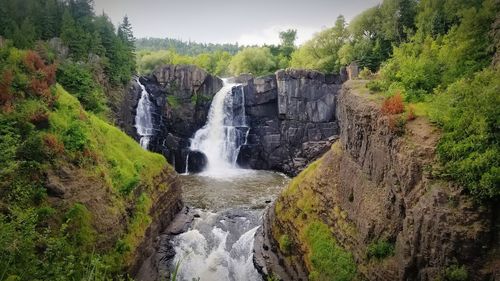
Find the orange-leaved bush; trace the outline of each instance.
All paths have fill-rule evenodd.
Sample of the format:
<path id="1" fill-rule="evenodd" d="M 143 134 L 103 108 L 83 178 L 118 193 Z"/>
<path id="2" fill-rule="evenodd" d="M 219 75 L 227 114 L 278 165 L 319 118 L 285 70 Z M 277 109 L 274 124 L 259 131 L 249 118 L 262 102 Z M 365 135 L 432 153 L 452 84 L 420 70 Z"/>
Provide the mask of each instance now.
<path id="1" fill-rule="evenodd" d="M 403 98 L 401 94 L 400 93 L 396 93 L 396 94 L 386 99 L 383 104 L 381 110 L 384 115 L 388 115 L 399 114 L 404 112 L 404 107 Z"/>

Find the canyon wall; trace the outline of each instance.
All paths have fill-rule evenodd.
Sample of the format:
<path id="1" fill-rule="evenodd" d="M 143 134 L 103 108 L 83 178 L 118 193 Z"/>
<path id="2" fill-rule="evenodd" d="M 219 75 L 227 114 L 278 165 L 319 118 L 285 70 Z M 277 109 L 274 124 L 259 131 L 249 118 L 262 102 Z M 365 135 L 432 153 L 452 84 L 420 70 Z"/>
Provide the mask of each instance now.
<path id="1" fill-rule="evenodd" d="M 295 175 L 311 161 L 324 153 L 338 136 L 338 126 L 335 116 L 336 96 L 346 75 L 325 75 L 316 71 L 296 70 L 282 70 L 273 75 L 255 78 L 250 75 L 241 75 L 229 81 L 242 85 L 244 94 L 246 115 L 249 128 L 248 141 L 242 147 L 237 161 L 240 166 L 255 169 L 270 169 L 284 172 L 290 175 Z M 208 74 L 203 70 L 191 65 L 164 65 L 156 69 L 151 75 L 139 78 L 154 104 L 153 121 L 156 132 L 150 143 L 150 150 L 161 153 L 173 164 L 178 172 L 184 172 L 190 139 L 206 122 L 212 98 L 222 86 L 222 80 Z M 133 80 L 123 105 L 121 127 L 130 135 L 138 139 L 134 125 L 135 110 L 141 93 L 141 87 Z M 241 99 L 235 98 L 234 102 L 240 107 Z M 194 157 L 188 158 L 194 162 Z"/>
<path id="2" fill-rule="evenodd" d="M 222 87 L 222 80 L 193 65 L 165 65 L 155 69 L 151 75 L 137 78 L 145 87 L 154 106 L 152 119 L 155 133 L 150 142 L 149 150 L 163 154 L 178 172 L 184 172 L 186 156 L 188 152 L 189 140 L 194 134 L 199 129 L 205 125 L 212 98 Z M 134 126 L 137 106 L 142 91 L 136 80 L 132 81 L 122 108 L 121 120 L 123 120 L 121 126 L 126 133 L 138 140 L 137 132 Z"/>
<path id="3" fill-rule="evenodd" d="M 249 168 L 281 171 L 294 176 L 303 169 L 310 161 L 315 159 L 328 150 L 338 134 L 338 126 L 335 116 L 336 97 L 344 78 L 339 75 L 325 75 L 316 71 L 298 70 L 280 70 L 274 75 L 255 78 L 245 75 L 236 78 L 236 82 L 245 84 L 246 110 L 249 120 L 250 131 L 247 144 L 242 147 L 238 163 Z"/>
<path id="4" fill-rule="evenodd" d="M 466 271 L 470 280 L 482 280 L 499 277 L 498 264 L 498 207 L 491 204 L 478 204 L 459 187 L 433 177 L 436 144 L 439 139 L 439 132 L 421 117 L 406 124 L 404 135 L 396 131 L 390 116 L 385 116 L 381 113 L 379 104 L 358 81 L 347 82 L 338 97 L 336 114 L 340 125 L 340 138 L 321 159 L 313 163 L 290 184 L 266 215 L 264 226 L 257 235 L 255 260 L 264 274 L 271 275 L 275 274 L 286 280 L 327 280 L 340 276 L 372 280 L 448 280 L 450 274 Z M 331 247 L 333 253 L 322 257 L 318 245 Z M 316 241 L 318 229 L 326 229 L 327 235 Z M 323 266 L 329 262 L 339 267 L 333 269 Z"/>

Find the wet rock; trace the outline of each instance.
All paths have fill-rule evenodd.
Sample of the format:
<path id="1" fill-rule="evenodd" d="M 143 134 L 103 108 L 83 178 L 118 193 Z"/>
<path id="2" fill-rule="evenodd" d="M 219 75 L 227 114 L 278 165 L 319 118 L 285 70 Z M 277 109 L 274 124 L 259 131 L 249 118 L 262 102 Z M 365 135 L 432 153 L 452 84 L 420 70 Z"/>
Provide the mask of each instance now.
<path id="1" fill-rule="evenodd" d="M 189 144 L 189 140 L 199 128 L 205 125 L 212 98 L 222 87 L 222 80 L 193 65 L 164 65 L 155 69 L 151 75 L 143 77 L 139 77 L 139 81 L 144 85 L 154 106 L 152 113 L 152 117 L 155 134 L 150 141 L 150 150 L 163 154 L 175 168 L 179 172 L 184 172 Z M 142 89 L 134 79 L 130 84 L 122 106 L 120 121 L 120 125 L 126 133 L 138 140 L 135 126 L 135 113 Z"/>
<path id="2" fill-rule="evenodd" d="M 189 151 L 188 153 L 189 155 L 187 159 L 188 159 L 188 172 L 193 173 L 198 173 L 203 171 L 206 166 L 208 162 L 208 160 L 205 154 L 199 151 Z"/>
<path id="3" fill-rule="evenodd" d="M 238 163 L 243 166 L 258 169 L 271 169 L 281 171 L 294 176 L 299 172 L 309 163 L 318 157 L 329 148 L 338 135 L 339 129 L 335 115 L 335 105 L 336 97 L 343 81 L 340 76 L 331 74 L 325 75 L 316 71 L 298 70 L 282 70 L 273 75 L 251 79 L 247 74 L 244 78 L 238 78 L 245 86 L 246 107 L 250 128 L 247 144 L 241 148 Z M 305 144 L 311 147 L 304 150 Z"/>

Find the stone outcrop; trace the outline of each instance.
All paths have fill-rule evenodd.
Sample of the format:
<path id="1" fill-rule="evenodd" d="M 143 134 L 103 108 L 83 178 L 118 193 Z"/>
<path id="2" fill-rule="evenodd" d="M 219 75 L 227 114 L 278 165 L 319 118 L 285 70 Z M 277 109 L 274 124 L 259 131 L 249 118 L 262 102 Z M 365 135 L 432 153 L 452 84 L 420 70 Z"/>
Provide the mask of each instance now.
<path id="1" fill-rule="evenodd" d="M 309 259 L 310 249 L 304 237 L 304 230 L 311 221 L 319 221 L 327 225 L 339 246 L 352 254 L 359 279 L 376 280 L 432 280 L 443 279 L 446 269 L 454 265 L 465 266 L 470 280 L 491 280 L 499 277 L 498 262 L 498 222 L 499 207 L 492 204 L 478 204 L 459 187 L 447 182 L 433 178 L 431 170 L 435 159 L 435 149 L 440 133 L 422 118 L 407 122 L 404 138 L 397 135 L 391 125 L 390 118 L 381 114 L 380 106 L 364 94 L 357 81 L 345 83 L 344 89 L 338 97 L 336 114 L 340 125 L 340 139 L 323 157 L 295 179 L 279 198 L 264 223 L 264 229 L 258 233 L 255 260 L 266 274 L 276 273 L 285 280 L 304 280 L 303 272 L 312 270 L 313 265 Z M 368 247 L 380 241 L 394 246 L 394 252 L 378 261 L 367 255 Z M 292 242 L 291 253 L 281 253 L 278 241 L 283 234 L 288 234 Z"/>
<path id="2" fill-rule="evenodd" d="M 156 276 L 160 271 L 158 268 L 158 263 L 155 257 L 157 250 L 161 243 L 159 238 L 173 221 L 176 216 L 182 209 L 181 190 L 177 180 L 177 176 L 171 168 L 165 171 L 155 180 L 158 187 L 166 187 L 166 190 L 159 190 L 152 198 L 152 207 L 149 214 L 151 218 L 151 223 L 147 229 L 141 242 L 135 251 L 129 271 L 132 276 L 137 276 L 144 273 L 144 268 L 151 269 L 146 271 L 152 278 L 147 280 L 159 280 Z"/>
<path id="3" fill-rule="evenodd" d="M 154 127 L 156 133 L 150 142 L 150 150 L 163 154 L 178 172 L 184 172 L 189 144 L 189 140 L 194 134 L 199 129 L 205 124 L 212 98 L 222 87 L 222 80 L 193 65 L 164 65 L 155 69 L 151 75 L 137 78 L 145 87 L 154 105 L 152 116 Z M 127 97 L 124 102 L 121 119 L 124 121 L 120 125 L 128 135 L 138 139 L 134 125 L 137 105 L 141 95 L 141 88 L 136 81 L 132 81 L 128 91 Z"/>
<path id="4" fill-rule="evenodd" d="M 281 171 L 294 176 L 311 161 L 324 153 L 330 146 L 338 134 L 338 126 L 335 116 L 336 95 L 346 75 L 325 75 L 316 71 L 298 70 L 282 70 L 273 75 L 255 78 L 249 74 L 233 78 L 233 82 L 242 84 L 244 94 L 236 97 L 245 97 L 245 107 L 247 123 L 250 129 L 247 143 L 241 148 L 238 160 L 240 166 L 256 169 L 267 169 Z M 156 133 L 151 140 L 149 149 L 164 154 L 178 172 L 184 172 L 188 155 L 189 139 L 205 124 L 212 98 L 222 88 L 222 80 L 208 74 L 203 70 L 193 65 L 166 65 L 158 68 L 149 76 L 139 78 L 140 83 L 144 85 L 155 105 L 152 117 Z M 127 97 L 124 101 L 120 126 L 130 135 L 138 139 L 134 125 L 135 111 L 142 90 L 136 81 L 132 81 Z M 242 100 L 234 98 L 234 110 L 241 110 Z M 203 159 L 198 156 L 199 161 L 187 167 L 197 168 L 203 165 Z"/>
<path id="5" fill-rule="evenodd" d="M 247 145 L 242 147 L 238 161 L 240 165 L 256 169 L 269 169 L 281 171 L 294 176 L 312 160 L 318 157 L 328 149 L 338 134 L 338 127 L 335 116 L 335 110 L 336 96 L 342 82 L 341 76 L 335 75 L 325 75 L 316 71 L 298 70 L 282 70 L 273 75 L 255 78 L 245 75 L 234 79 L 245 85 L 245 103 L 250 129 Z"/>

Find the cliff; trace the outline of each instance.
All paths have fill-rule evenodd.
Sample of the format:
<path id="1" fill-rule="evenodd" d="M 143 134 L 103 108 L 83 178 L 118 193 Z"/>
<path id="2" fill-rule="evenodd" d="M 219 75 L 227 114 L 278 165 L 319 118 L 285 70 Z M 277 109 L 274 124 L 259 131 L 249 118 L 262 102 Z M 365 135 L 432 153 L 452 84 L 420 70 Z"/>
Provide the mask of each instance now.
<path id="1" fill-rule="evenodd" d="M 152 112 L 153 125 L 156 133 L 151 140 L 149 149 L 164 155 L 177 171 L 184 172 L 186 156 L 188 152 L 189 140 L 194 134 L 199 129 L 205 124 L 212 98 L 222 87 L 222 80 L 193 65 L 164 65 L 155 69 L 151 75 L 137 78 L 144 85 L 154 105 Z M 137 106 L 142 90 L 135 79 L 128 90 L 122 106 L 121 117 L 121 126 L 127 134 L 138 140 L 137 132 L 134 126 Z"/>
<path id="2" fill-rule="evenodd" d="M 276 74 L 255 78 L 250 75 L 240 75 L 231 81 L 242 85 L 243 91 L 234 91 L 234 109 L 240 110 L 243 96 L 249 130 L 247 143 L 242 146 L 238 159 L 238 164 L 243 167 L 281 171 L 291 175 L 296 175 L 311 161 L 323 154 L 338 136 L 338 126 L 335 115 L 336 96 L 346 75 L 325 75 L 316 71 L 300 70 L 280 70 Z M 154 70 L 151 75 L 138 78 L 149 94 L 150 99 L 154 101 L 153 120 L 156 133 L 151 142 L 150 150 L 161 153 L 165 156 L 178 172 L 184 172 L 190 139 L 206 122 L 212 98 L 222 88 L 222 80 L 193 65 L 163 65 Z M 138 139 L 134 125 L 135 112 L 141 95 L 141 87 L 133 80 L 122 105 L 121 126 L 130 136 Z M 200 157 L 189 157 L 191 162 Z M 189 164 L 190 168 L 197 166 Z"/>
<path id="3" fill-rule="evenodd" d="M 245 75 L 236 78 L 236 82 L 243 83 L 245 92 L 246 108 L 250 130 L 248 137 L 248 143 L 242 147 L 238 163 L 242 166 L 258 169 L 264 169 L 281 171 L 293 176 L 299 172 L 310 162 L 323 154 L 333 142 L 338 134 L 338 126 L 335 114 L 336 97 L 344 78 L 339 75 L 327 75 L 314 71 L 289 69 L 277 71 L 275 75 L 255 78 Z"/>
<path id="4" fill-rule="evenodd" d="M 262 231 L 256 236 L 256 260 L 264 274 L 275 274 L 286 280 L 348 280 L 354 278 L 373 280 L 450 280 L 452 274 L 467 274 L 470 280 L 481 280 L 498 277 L 498 207 L 486 204 L 480 205 L 454 184 L 433 178 L 432 169 L 435 158 L 435 148 L 440 133 L 420 117 L 407 123 L 403 137 L 396 133 L 388 117 L 381 113 L 379 103 L 364 90 L 364 85 L 351 81 L 346 83 L 338 97 L 336 112 L 340 127 L 340 138 L 325 155 L 302 172 L 279 197 L 274 206 L 267 214 Z"/>

